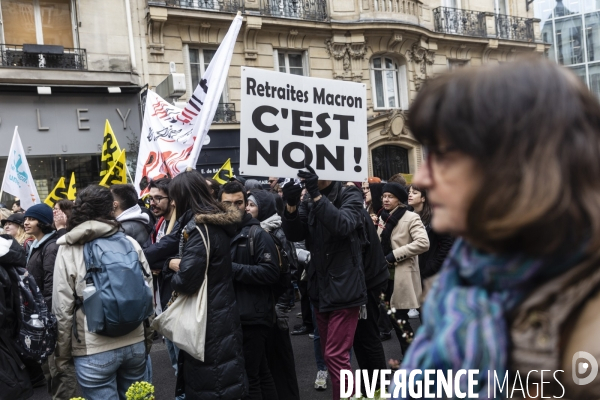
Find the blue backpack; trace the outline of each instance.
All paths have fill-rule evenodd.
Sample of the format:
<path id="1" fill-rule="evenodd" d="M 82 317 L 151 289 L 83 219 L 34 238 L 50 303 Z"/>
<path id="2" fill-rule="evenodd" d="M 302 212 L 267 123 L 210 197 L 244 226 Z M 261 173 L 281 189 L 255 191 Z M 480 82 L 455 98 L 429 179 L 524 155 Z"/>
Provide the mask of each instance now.
<path id="1" fill-rule="evenodd" d="M 88 331 L 105 336 L 114 337 L 122 336 L 131 332 L 154 313 L 152 290 L 145 281 L 144 276 L 149 276 L 144 270 L 136 249 L 124 233 L 119 232 L 109 237 L 96 239 L 84 245 L 84 257 L 87 273 L 84 280 L 92 279 L 96 290 L 91 296 L 83 301 L 83 308 L 86 316 Z"/>

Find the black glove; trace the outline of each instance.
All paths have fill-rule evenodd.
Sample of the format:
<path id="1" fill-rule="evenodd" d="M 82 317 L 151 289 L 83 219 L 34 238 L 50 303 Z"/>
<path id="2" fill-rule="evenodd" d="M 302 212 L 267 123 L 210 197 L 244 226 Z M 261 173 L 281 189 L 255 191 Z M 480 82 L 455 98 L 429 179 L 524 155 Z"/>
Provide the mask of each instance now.
<path id="1" fill-rule="evenodd" d="M 390 253 L 385 257 L 388 264 L 394 264 L 396 261 L 396 259 L 393 253 Z"/>
<path id="2" fill-rule="evenodd" d="M 318 188 L 318 182 L 319 178 L 315 171 L 309 164 L 304 167 L 309 171 L 300 170 L 298 174 L 298 178 L 304 179 L 304 185 L 307 190 L 309 194 L 313 199 L 321 195 L 321 194 Z"/>
<path id="3" fill-rule="evenodd" d="M 300 201 L 302 192 L 302 186 L 298 180 L 290 179 L 286 179 L 281 186 L 282 191 L 283 195 L 282 197 L 284 202 L 291 206 L 297 206 Z"/>

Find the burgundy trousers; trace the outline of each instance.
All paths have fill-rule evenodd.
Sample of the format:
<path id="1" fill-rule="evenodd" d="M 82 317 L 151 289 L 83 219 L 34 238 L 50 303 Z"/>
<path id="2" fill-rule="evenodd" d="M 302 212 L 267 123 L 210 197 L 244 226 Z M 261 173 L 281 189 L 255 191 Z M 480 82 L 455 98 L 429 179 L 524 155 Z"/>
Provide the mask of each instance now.
<path id="1" fill-rule="evenodd" d="M 328 370 L 332 385 L 333 400 L 340 400 L 340 370 L 345 369 L 351 370 L 350 357 L 349 351 L 352 347 L 359 316 L 359 306 L 350 308 L 327 312 L 319 312 L 315 307 L 316 318 L 319 332 L 322 351 Z"/>

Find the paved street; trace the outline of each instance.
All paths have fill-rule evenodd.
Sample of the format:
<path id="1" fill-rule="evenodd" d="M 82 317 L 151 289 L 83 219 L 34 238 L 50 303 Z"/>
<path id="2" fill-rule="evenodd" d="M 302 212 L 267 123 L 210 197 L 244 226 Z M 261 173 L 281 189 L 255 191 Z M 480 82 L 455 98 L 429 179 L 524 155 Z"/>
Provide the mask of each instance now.
<path id="1" fill-rule="evenodd" d="M 313 387 L 317 371 L 314 359 L 313 342 L 306 334 L 302 336 L 292 336 L 292 341 L 296 363 L 296 368 L 301 400 L 326 400 L 331 399 L 331 392 L 329 387 L 326 391 L 316 391 Z M 157 400 L 174 399 L 175 377 L 169 359 L 165 345 L 159 339 L 153 346 L 151 354 L 153 366 L 153 383 L 155 387 Z M 399 343 L 394 333 L 391 340 L 383 342 L 387 361 L 391 358 L 399 359 L 401 355 Z M 46 394 L 45 388 L 37 388 L 33 400 L 47 400 L 51 397 Z M 296 318 L 296 314 L 299 310 L 299 302 L 297 307 L 290 312 L 290 327 L 301 322 Z M 414 329 L 418 326 L 418 319 L 412 319 L 411 323 Z M 359 368 L 353 355 L 352 360 L 353 369 Z"/>

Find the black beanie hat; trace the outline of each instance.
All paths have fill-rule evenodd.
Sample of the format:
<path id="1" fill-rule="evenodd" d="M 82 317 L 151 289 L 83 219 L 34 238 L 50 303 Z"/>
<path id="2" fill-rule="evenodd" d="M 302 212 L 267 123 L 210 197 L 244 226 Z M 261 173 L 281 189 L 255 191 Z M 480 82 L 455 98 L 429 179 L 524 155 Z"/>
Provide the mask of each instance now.
<path id="1" fill-rule="evenodd" d="M 383 193 L 390 193 L 400 200 L 401 203 L 406 203 L 408 200 L 408 194 L 406 190 L 401 184 L 394 182 L 387 182 L 383 187 Z"/>

